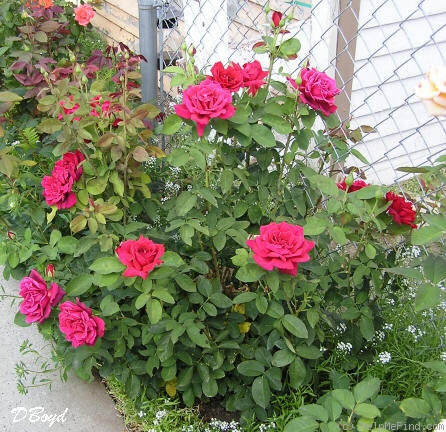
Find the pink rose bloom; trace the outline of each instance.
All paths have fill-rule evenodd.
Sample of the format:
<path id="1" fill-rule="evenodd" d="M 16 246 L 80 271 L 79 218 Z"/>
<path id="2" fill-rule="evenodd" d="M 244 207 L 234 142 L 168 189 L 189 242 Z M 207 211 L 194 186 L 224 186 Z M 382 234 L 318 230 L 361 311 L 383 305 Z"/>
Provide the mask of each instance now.
<path id="1" fill-rule="evenodd" d="M 77 200 L 75 195 L 72 191 L 72 187 L 74 183 L 74 177 L 67 171 L 66 171 L 61 167 L 57 168 L 55 167 L 51 176 L 44 176 L 41 183 L 43 190 L 43 195 L 48 206 L 56 205 L 58 209 L 65 209 L 73 207 L 75 205 Z"/>
<path id="2" fill-rule="evenodd" d="M 140 235 L 139 240 L 128 240 L 123 242 L 116 248 L 116 252 L 120 261 L 128 268 L 124 271 L 123 276 L 130 277 L 134 277 L 139 276 L 146 280 L 149 273 L 158 265 L 162 264 L 161 256 L 165 253 L 164 245 L 155 243 L 151 240 Z"/>
<path id="3" fill-rule="evenodd" d="M 364 181 L 359 179 L 354 181 L 353 182 L 350 186 L 347 186 L 345 179 L 339 183 L 337 183 L 337 187 L 342 190 L 349 192 L 347 193 L 354 192 L 368 186 L 370 185 Z"/>
<path id="4" fill-rule="evenodd" d="M 173 106 L 177 115 L 185 119 L 189 119 L 195 122 L 197 126 L 197 134 L 202 137 L 205 128 L 212 118 L 228 119 L 235 114 L 235 108 L 232 104 L 232 99 L 231 92 L 223 88 L 217 83 L 208 79 L 197 85 L 188 87 L 183 93 L 183 103 Z"/>
<path id="5" fill-rule="evenodd" d="M 26 316 L 26 322 L 29 323 L 36 322 L 41 323 L 47 319 L 51 313 L 52 307 L 56 306 L 65 294 L 65 292 L 57 283 L 51 283 L 50 287 L 48 288 L 47 284 L 39 273 L 34 269 L 30 271 L 30 275 L 22 279 L 19 286 L 20 288 L 19 295 L 24 299 L 19 307 L 19 311 Z"/>
<path id="6" fill-rule="evenodd" d="M 68 152 L 63 155 L 62 159 L 56 162 L 54 167 L 53 172 L 63 171 L 67 171 L 73 179 L 74 181 L 78 181 L 81 176 L 83 171 L 82 166 L 79 166 L 81 162 L 85 160 L 85 156 L 78 150 L 74 152 Z"/>
<path id="7" fill-rule="evenodd" d="M 105 330 L 105 322 L 100 318 L 92 315 L 92 310 L 76 298 L 76 303 L 68 301 L 63 303 L 59 306 L 60 310 L 59 317 L 59 329 L 65 336 L 68 341 L 72 343 L 72 346 L 76 348 L 82 345 L 94 345 L 98 337 L 103 337 Z"/>
<path id="8" fill-rule="evenodd" d="M 335 96 L 341 92 L 337 87 L 335 80 L 331 78 L 323 72 L 319 72 L 314 68 L 305 68 L 301 70 L 300 75 L 302 81 L 299 87 L 300 94 L 299 95 L 300 101 L 308 105 L 315 110 L 322 112 L 326 116 L 328 116 L 336 111 L 337 107 L 335 103 Z"/>
<path id="9" fill-rule="evenodd" d="M 244 87 L 249 87 L 248 93 L 254 96 L 260 88 L 261 86 L 265 84 L 264 78 L 268 75 L 268 71 L 263 71 L 262 67 L 259 61 L 255 59 L 255 61 L 248 63 L 243 64 L 243 75 Z"/>
<path id="10" fill-rule="evenodd" d="M 212 75 L 207 78 L 218 83 L 223 88 L 228 90 L 232 92 L 237 92 L 243 85 L 243 75 L 241 66 L 237 63 L 233 63 L 226 68 L 224 68 L 222 62 L 216 62 L 211 69 L 211 73 Z"/>
<path id="11" fill-rule="evenodd" d="M 304 239 L 304 231 L 302 227 L 297 225 L 292 225 L 286 222 L 277 223 L 271 222 L 270 224 L 260 227 L 260 235 L 246 242 L 248 246 L 254 253 L 253 257 L 257 264 L 266 270 L 271 271 L 276 267 L 279 272 L 297 276 L 298 262 L 305 262 L 310 260 L 308 252 L 312 250 L 314 246 L 314 242 Z"/>
<path id="12" fill-rule="evenodd" d="M 95 15 L 95 12 L 91 5 L 87 4 L 84 4 L 74 8 L 75 17 L 75 21 L 77 21 L 79 25 L 83 26 L 87 26 Z"/>
<path id="13" fill-rule="evenodd" d="M 393 192 L 390 191 L 386 193 L 385 199 L 388 201 L 391 201 L 391 205 L 387 210 L 387 214 L 391 215 L 395 223 L 400 224 L 404 224 L 408 225 L 413 228 L 417 228 L 417 225 L 413 223 L 416 218 L 416 212 L 413 205 L 410 201 L 405 200 L 403 196 L 397 195 Z"/>

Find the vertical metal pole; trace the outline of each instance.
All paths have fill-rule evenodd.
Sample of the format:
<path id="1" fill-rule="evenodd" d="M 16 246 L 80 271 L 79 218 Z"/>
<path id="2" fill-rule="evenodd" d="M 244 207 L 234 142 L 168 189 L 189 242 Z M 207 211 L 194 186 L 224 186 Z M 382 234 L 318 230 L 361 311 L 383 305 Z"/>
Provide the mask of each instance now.
<path id="1" fill-rule="evenodd" d="M 152 0 L 138 0 L 139 22 L 139 52 L 148 60 L 141 63 L 142 85 L 142 101 L 157 104 L 158 83 L 157 52 L 157 20 L 156 1 Z"/>
<path id="2" fill-rule="evenodd" d="M 343 90 L 337 97 L 337 102 L 338 108 L 337 112 L 341 120 L 348 120 L 350 115 L 350 110 L 353 78 L 354 78 L 355 63 L 356 43 L 358 35 L 359 17 L 361 0 L 340 0 L 339 8 L 340 14 L 338 24 L 339 29 L 337 38 L 336 61 L 336 80 L 338 87 Z"/>

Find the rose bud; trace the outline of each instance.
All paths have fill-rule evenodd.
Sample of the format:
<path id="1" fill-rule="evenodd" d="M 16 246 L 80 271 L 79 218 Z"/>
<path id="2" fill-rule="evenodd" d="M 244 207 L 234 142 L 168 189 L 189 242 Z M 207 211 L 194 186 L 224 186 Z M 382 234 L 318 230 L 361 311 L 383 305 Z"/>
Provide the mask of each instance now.
<path id="1" fill-rule="evenodd" d="M 280 12 L 274 10 L 272 14 L 272 27 L 275 28 L 279 27 L 283 14 Z"/>
<path id="2" fill-rule="evenodd" d="M 45 273 L 47 277 L 54 278 L 55 274 L 55 266 L 52 264 L 48 264 L 46 268 Z"/>

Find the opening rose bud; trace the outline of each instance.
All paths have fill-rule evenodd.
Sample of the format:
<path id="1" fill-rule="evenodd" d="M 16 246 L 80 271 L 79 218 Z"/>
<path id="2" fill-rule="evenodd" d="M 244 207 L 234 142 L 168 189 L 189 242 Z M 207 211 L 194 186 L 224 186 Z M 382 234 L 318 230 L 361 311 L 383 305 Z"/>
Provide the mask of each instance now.
<path id="1" fill-rule="evenodd" d="M 282 19 L 283 14 L 282 13 L 277 11 L 273 11 L 272 18 L 272 24 L 273 28 L 275 28 L 279 27 L 280 23 Z"/>
<path id="2" fill-rule="evenodd" d="M 45 273 L 47 277 L 54 278 L 55 274 L 55 266 L 52 264 L 48 264 L 46 268 Z"/>

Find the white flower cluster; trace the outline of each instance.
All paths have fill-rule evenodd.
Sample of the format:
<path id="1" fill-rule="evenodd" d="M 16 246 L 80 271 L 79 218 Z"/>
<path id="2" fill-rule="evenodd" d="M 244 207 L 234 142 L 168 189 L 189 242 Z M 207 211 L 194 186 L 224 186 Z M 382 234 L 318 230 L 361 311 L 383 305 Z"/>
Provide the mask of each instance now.
<path id="1" fill-rule="evenodd" d="M 166 410 L 159 410 L 161 411 L 157 411 L 155 415 L 154 425 L 159 425 L 161 421 L 168 413 Z"/>
<path id="2" fill-rule="evenodd" d="M 440 358 L 442 361 L 446 361 L 446 352 L 442 352 L 440 355 Z"/>
<path id="3" fill-rule="evenodd" d="M 413 335 L 415 342 L 417 342 L 421 337 L 425 335 L 425 332 L 422 330 L 418 328 L 413 325 L 409 325 L 406 329 L 406 331 L 407 331 Z"/>
<path id="4" fill-rule="evenodd" d="M 337 332 L 342 334 L 343 333 L 346 331 L 347 327 L 345 323 L 341 322 L 336 328 L 336 330 Z"/>
<path id="5" fill-rule="evenodd" d="M 216 430 L 223 432 L 241 432 L 239 428 L 239 423 L 235 421 L 228 422 L 215 419 L 212 419 L 209 425 L 212 429 L 205 428 L 205 432 L 210 432 Z"/>
<path id="6" fill-rule="evenodd" d="M 259 427 L 259 432 L 264 432 L 276 430 L 276 425 L 273 421 L 272 423 L 267 424 L 261 423 Z"/>
<path id="7" fill-rule="evenodd" d="M 393 328 L 393 323 L 385 323 L 383 326 L 383 330 L 386 331 L 391 331 Z"/>
<path id="8" fill-rule="evenodd" d="M 380 342 L 382 342 L 385 338 L 385 332 L 381 330 L 377 330 L 375 333 L 375 341 Z"/>
<path id="9" fill-rule="evenodd" d="M 194 427 L 193 425 L 189 425 L 187 426 L 183 426 L 181 430 L 181 432 L 194 432 Z"/>
<path id="10" fill-rule="evenodd" d="M 391 354 L 387 351 L 385 351 L 378 354 L 378 358 L 377 362 L 382 364 L 386 364 L 390 362 L 392 357 L 391 358 Z"/>
<path id="11" fill-rule="evenodd" d="M 144 164 L 146 168 L 151 169 L 155 168 L 155 167 L 157 163 L 157 158 L 155 157 L 149 157 L 145 162 Z"/>
<path id="12" fill-rule="evenodd" d="M 351 352 L 352 348 L 353 348 L 351 343 L 347 342 L 348 343 L 342 342 L 338 342 L 336 348 L 340 351 L 344 353 L 348 353 Z"/>

